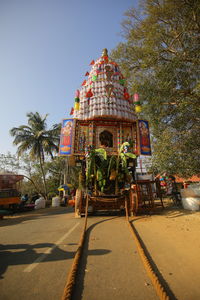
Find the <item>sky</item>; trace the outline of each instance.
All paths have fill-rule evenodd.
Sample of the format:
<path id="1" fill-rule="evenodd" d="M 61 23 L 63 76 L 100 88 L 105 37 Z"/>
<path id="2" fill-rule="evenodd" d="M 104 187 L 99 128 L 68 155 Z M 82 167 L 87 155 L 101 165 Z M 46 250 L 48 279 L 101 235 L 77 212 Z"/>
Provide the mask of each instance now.
<path id="1" fill-rule="evenodd" d="M 0 0 L 0 154 L 7 154 L 8 150 L 14 155 L 18 148 L 13 145 L 13 138 L 9 133 L 11 128 L 27 124 L 27 112 L 38 112 L 43 116 L 48 113 L 48 128 L 66 118 L 70 117 L 69 113 L 74 104 L 74 95 L 76 90 L 80 88 L 81 84 L 85 78 L 85 73 L 91 69 L 90 62 L 100 57 L 103 48 L 107 48 L 109 52 L 116 47 L 118 43 L 123 41 L 121 22 L 125 19 L 124 14 L 129 8 L 133 7 L 137 8 L 138 0 L 41 0 Z"/>

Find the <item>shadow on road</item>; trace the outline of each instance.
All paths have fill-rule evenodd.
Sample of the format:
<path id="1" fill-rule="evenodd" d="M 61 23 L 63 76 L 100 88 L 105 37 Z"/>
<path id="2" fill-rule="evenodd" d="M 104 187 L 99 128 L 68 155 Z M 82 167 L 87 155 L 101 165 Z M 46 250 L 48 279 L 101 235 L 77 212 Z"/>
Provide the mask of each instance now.
<path id="1" fill-rule="evenodd" d="M 34 245 L 26 244 L 12 244 L 4 245 L 0 244 L 0 279 L 4 279 L 2 275 L 7 271 L 8 266 L 15 265 L 29 265 L 39 260 L 39 262 L 44 262 L 57 261 L 69 259 L 73 259 L 77 251 L 71 251 L 71 252 L 60 249 L 58 246 L 52 243 L 39 243 Z M 109 253 L 109 250 L 103 249 L 96 249 L 94 250 L 89 250 L 87 255 L 103 255 Z M 37 249 L 41 249 L 42 248 L 46 248 L 43 253 L 37 253 Z M 52 250 L 47 253 L 48 248 L 52 248 Z M 40 259 L 42 256 L 42 260 Z"/>
<path id="2" fill-rule="evenodd" d="M 178 207 L 172 206 L 171 207 L 167 207 L 165 211 L 164 210 L 163 215 L 167 217 L 168 218 L 174 218 L 190 215 L 199 214 L 199 212 L 197 211 L 186 210 L 186 209 Z"/>
<path id="3" fill-rule="evenodd" d="M 44 254 L 42 253 L 37 253 L 37 249 L 42 248 L 53 248 L 52 253 L 51 251 L 48 255 L 47 253 L 43 262 L 48 261 L 54 261 L 59 260 L 70 259 L 74 257 L 75 253 L 76 252 L 72 252 L 64 251 L 58 247 L 54 247 L 54 244 L 50 243 L 41 243 L 32 245 L 26 244 L 15 244 L 1 245 L 0 243 L 0 279 L 4 278 L 2 276 L 5 272 L 7 270 L 8 266 L 15 265 L 21 265 L 21 264 L 25 265 L 32 264 L 36 260 Z M 46 249 L 43 251 L 45 252 Z"/>
<path id="4" fill-rule="evenodd" d="M 169 218 L 175 218 L 190 215 L 199 214 L 199 211 L 193 211 L 185 209 L 181 206 L 176 206 L 172 203 L 165 202 L 164 204 L 164 208 L 163 208 L 160 206 L 156 206 L 148 212 L 145 210 L 142 211 L 142 210 L 139 211 L 135 217 L 134 215 L 134 220 L 140 219 L 148 217 L 157 216 L 155 215 L 163 216 Z"/>
<path id="5" fill-rule="evenodd" d="M 197 211 L 193 211 L 185 209 L 181 206 L 176 206 L 172 203 L 165 203 L 165 207 L 164 209 L 160 208 L 159 207 L 154 209 L 154 211 L 152 211 L 150 215 L 159 215 L 164 216 L 168 218 L 175 218 L 184 216 L 189 215 L 199 214 L 199 212 Z"/>

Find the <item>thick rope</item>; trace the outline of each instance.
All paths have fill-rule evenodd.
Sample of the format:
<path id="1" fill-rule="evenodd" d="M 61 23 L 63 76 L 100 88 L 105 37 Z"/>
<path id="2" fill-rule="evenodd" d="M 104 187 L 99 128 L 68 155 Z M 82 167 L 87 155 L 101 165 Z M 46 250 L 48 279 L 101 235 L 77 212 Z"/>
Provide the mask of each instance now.
<path id="1" fill-rule="evenodd" d="M 61 300 L 71 300 L 73 288 L 75 283 L 76 274 L 77 272 L 80 259 L 83 248 L 86 231 L 87 225 L 88 206 L 88 194 L 86 198 L 85 217 L 84 226 L 80 241 L 78 247 L 77 251 L 74 258 L 70 271 L 67 278 L 66 284 L 64 288 L 63 294 Z"/>
<path id="2" fill-rule="evenodd" d="M 153 268 L 147 256 L 146 255 L 144 250 L 135 232 L 136 231 L 134 225 L 131 225 L 130 221 L 129 220 L 128 210 L 127 199 L 125 200 L 126 218 L 127 222 L 130 230 L 135 241 L 137 246 L 138 252 L 140 255 L 141 259 L 148 274 L 156 291 L 158 296 L 159 296 L 160 300 L 170 300 L 170 299 L 159 280 L 158 276 L 156 274 L 153 270 Z"/>
<path id="3" fill-rule="evenodd" d="M 127 199 L 125 201 L 126 219 L 130 230 L 135 241 L 137 246 L 138 252 L 140 256 L 145 268 L 160 299 L 161 300 L 170 300 L 170 299 L 161 283 L 160 282 L 158 277 L 154 271 L 148 258 L 146 255 L 144 250 L 135 232 L 135 230 L 134 226 L 130 224 L 128 213 Z M 68 275 L 66 283 L 61 300 L 71 300 L 72 296 L 73 287 L 74 287 L 77 270 L 83 247 L 85 236 L 87 225 L 88 203 L 88 195 L 86 199 L 85 215 L 85 219 L 83 231 L 81 237 L 76 254 L 74 258 L 72 266 Z"/>

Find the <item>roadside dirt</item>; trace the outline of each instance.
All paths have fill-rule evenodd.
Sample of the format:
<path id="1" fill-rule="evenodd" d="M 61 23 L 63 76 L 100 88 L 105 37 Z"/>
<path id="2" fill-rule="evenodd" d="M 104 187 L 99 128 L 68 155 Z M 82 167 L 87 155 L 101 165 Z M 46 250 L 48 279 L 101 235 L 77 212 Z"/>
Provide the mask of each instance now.
<path id="1" fill-rule="evenodd" d="M 150 216 L 139 216 L 132 219 L 132 221 L 150 255 L 155 266 L 159 271 L 160 275 L 173 293 L 172 298 L 183 300 L 196 300 L 200 299 L 200 290 L 199 286 L 200 278 L 200 241 L 199 237 L 200 227 L 200 212 L 194 212 L 178 208 L 171 205 L 169 205 L 166 209 Z"/>

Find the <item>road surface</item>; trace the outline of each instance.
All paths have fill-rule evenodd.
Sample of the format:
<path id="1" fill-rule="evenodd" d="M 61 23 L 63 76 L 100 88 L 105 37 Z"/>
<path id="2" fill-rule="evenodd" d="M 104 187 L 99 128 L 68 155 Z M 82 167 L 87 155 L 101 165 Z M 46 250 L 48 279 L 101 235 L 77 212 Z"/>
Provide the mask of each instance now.
<path id="1" fill-rule="evenodd" d="M 61 299 L 66 281 L 78 244 L 83 228 L 84 218 L 75 219 L 71 208 L 60 207 L 42 209 L 38 211 L 20 214 L 0 221 L 0 299 L 5 300 L 46 300 L 54 300 Z M 124 216 L 108 215 L 97 215 L 88 218 L 88 227 L 85 244 L 72 300 L 105 300 L 109 299 L 122 300 L 134 299 L 139 300 L 158 300 L 157 295 L 139 257 L 138 252 L 127 225 Z M 182 209 L 172 208 L 151 216 L 138 216 L 132 221 L 136 228 L 149 252 L 154 265 L 154 269 L 165 285 L 168 290 L 171 300 L 200 300 L 200 295 L 199 289 L 200 273 L 199 263 L 200 259 L 200 241 L 199 237 L 200 225 L 200 212 L 189 212 Z"/>
<path id="2" fill-rule="evenodd" d="M 60 299 L 62 295 L 66 279 L 67 273 L 71 265 L 72 260 L 75 254 L 79 240 L 83 219 L 74 219 L 69 208 L 61 207 L 57 209 L 53 208 L 48 208 L 32 212 L 25 213 L 1 221 L 0 226 L 0 299 L 5 300 L 9 300 L 30 299 L 28 300 Z"/>
<path id="3" fill-rule="evenodd" d="M 17 300 L 21 299 L 38 300 L 42 300 L 46 299 L 51 300 L 61 299 L 66 281 L 67 275 L 71 266 L 83 228 L 84 218 L 79 219 L 75 219 L 72 209 L 61 207 L 59 208 L 48 208 L 22 214 L 2 220 L 0 226 L 0 238 L 1 242 L 0 247 L 1 254 L 0 261 L 0 294 L 2 300 Z M 81 262 L 76 285 L 74 290 L 73 299 L 105 300 L 110 299 L 121 300 L 122 298 L 127 299 L 131 297 L 138 300 L 142 300 L 146 299 L 151 300 L 158 299 L 138 255 L 137 250 L 131 238 L 124 216 L 119 217 L 115 215 L 100 216 L 88 218 L 88 228 L 84 251 Z"/>

